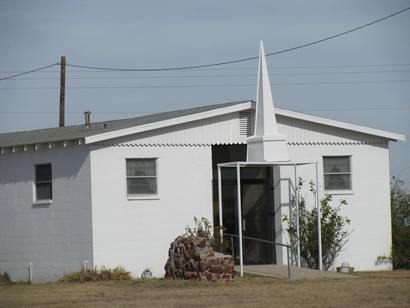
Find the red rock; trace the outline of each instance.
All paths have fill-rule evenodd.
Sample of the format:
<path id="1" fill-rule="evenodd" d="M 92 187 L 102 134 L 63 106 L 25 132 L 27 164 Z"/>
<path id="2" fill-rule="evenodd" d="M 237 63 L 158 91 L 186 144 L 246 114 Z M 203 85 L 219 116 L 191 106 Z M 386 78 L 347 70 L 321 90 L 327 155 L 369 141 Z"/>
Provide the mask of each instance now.
<path id="1" fill-rule="evenodd" d="M 206 268 L 206 264 L 205 261 L 202 261 L 202 259 L 199 263 L 199 271 L 204 271 L 208 268 Z"/>
<path id="2" fill-rule="evenodd" d="M 168 278 L 191 279 L 211 281 L 224 281 L 233 279 L 233 260 L 231 256 L 222 254 L 217 252 L 214 252 L 212 247 L 213 241 L 207 238 L 177 237 L 174 242 L 171 243 L 168 255 L 169 257 L 165 266 L 165 277 Z"/>
<path id="3" fill-rule="evenodd" d="M 193 273 L 191 272 L 185 272 L 184 278 L 187 279 L 192 279 L 193 275 Z"/>
<path id="4" fill-rule="evenodd" d="M 213 273 L 217 273 L 222 274 L 224 271 L 223 266 L 219 265 L 212 265 L 210 269 L 211 272 Z"/>
<path id="5" fill-rule="evenodd" d="M 229 273 L 229 274 L 234 272 L 234 265 L 232 264 L 226 264 L 224 267 L 224 273 Z"/>
<path id="6" fill-rule="evenodd" d="M 206 243 L 206 239 L 205 238 L 201 239 L 201 240 L 197 245 L 198 247 L 203 248 L 205 247 Z"/>
<path id="7" fill-rule="evenodd" d="M 228 281 L 233 280 L 233 276 L 229 274 L 223 274 L 221 278 L 225 281 Z"/>
<path id="8" fill-rule="evenodd" d="M 211 273 L 207 271 L 205 272 L 204 273 L 204 274 L 206 278 L 207 281 L 211 281 L 212 279 L 212 273 Z"/>

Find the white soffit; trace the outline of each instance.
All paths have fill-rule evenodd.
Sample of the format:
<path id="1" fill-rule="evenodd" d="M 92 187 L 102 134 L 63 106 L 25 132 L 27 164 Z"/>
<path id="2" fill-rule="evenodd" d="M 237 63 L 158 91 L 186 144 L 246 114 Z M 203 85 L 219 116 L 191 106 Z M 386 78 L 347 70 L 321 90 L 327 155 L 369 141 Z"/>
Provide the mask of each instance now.
<path id="1" fill-rule="evenodd" d="M 362 133 L 382 137 L 396 141 L 405 141 L 407 137 L 403 134 L 390 132 L 388 131 L 362 126 L 348 123 L 320 117 L 297 112 L 275 107 L 275 114 L 283 116 L 298 119 L 315 123 L 330 126 L 348 130 Z"/>

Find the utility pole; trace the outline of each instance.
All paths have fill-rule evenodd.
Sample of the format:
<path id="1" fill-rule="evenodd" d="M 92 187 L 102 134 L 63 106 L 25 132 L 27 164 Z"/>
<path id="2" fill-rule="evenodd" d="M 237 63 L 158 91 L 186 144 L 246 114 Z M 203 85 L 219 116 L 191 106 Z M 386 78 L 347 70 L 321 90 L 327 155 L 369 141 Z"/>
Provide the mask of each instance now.
<path id="1" fill-rule="evenodd" d="M 66 63 L 66 58 L 65 56 L 61 56 L 60 67 L 60 102 L 59 121 L 59 127 L 64 127 L 65 125 L 65 83 Z"/>

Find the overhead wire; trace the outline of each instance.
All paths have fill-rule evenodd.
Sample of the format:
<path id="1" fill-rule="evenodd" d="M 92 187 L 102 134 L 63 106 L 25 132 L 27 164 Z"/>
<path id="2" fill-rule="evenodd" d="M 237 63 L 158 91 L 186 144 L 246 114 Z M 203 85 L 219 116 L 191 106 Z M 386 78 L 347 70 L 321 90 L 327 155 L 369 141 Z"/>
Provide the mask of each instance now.
<path id="1" fill-rule="evenodd" d="M 235 60 L 206 64 L 175 67 L 155 68 L 124 68 L 102 67 L 89 66 L 72 64 L 69 63 L 65 66 L 96 71 L 129 72 L 147 72 L 170 71 L 175 71 L 192 69 L 207 70 L 246 70 L 255 68 L 225 68 L 221 69 L 213 67 L 250 61 L 258 59 L 258 57 L 250 57 Z M 354 32 L 408 11 L 410 7 L 406 8 L 373 21 L 340 33 L 307 43 L 290 48 L 268 53 L 265 55 L 268 57 L 293 51 L 324 42 Z M 166 85 L 144 86 L 96 87 L 85 86 L 83 87 L 71 87 L 71 89 L 84 89 L 135 88 L 174 88 L 197 87 L 230 87 L 253 86 L 255 84 L 228 84 L 220 85 Z M 380 80 L 378 81 L 361 80 L 357 81 L 333 82 L 309 82 L 287 83 L 276 83 L 272 85 L 320 85 L 343 84 L 374 83 L 386 83 L 409 82 L 410 80 Z M 306 66 L 299 66 L 277 67 L 278 69 L 314 68 L 359 67 L 405 66 L 409 64 L 361 64 L 357 65 L 328 65 Z M 57 73 L 60 71 L 44 71 L 61 63 L 54 63 L 49 65 L 18 73 L 4 77 L 0 77 L 0 81 L 11 79 L 35 72 L 51 72 Z M 304 111 L 349 111 L 372 110 L 406 110 L 410 108 L 402 107 L 393 108 L 355 108 L 333 109 L 304 109 Z M 58 89 L 60 88 L 38 87 L 14 88 L 10 87 L 8 88 L 0 88 L 0 90 L 29 89 Z M 332 72 L 322 73 L 304 73 L 307 75 L 332 74 Z M 357 74 L 362 72 L 338 72 L 342 74 Z M 129 112 L 143 114 L 152 112 Z M 73 72 L 87 72 L 82 70 L 72 71 Z M 187 78 L 189 76 L 179 76 Z M 202 76 L 206 78 L 212 76 Z M 400 72 L 409 72 L 407 71 L 397 71 Z M 276 76 L 281 74 L 272 74 Z M 288 74 L 290 75 L 298 75 L 297 74 Z M 374 71 L 367 73 L 375 73 Z M 231 77 L 233 76 L 225 75 Z"/>
<path id="2" fill-rule="evenodd" d="M 410 63 L 394 63 L 390 64 L 350 64 L 328 65 L 311 65 L 289 66 L 268 66 L 272 69 L 279 70 L 307 69 L 334 68 L 344 68 L 367 67 L 383 67 L 406 66 L 410 66 Z M 210 68 L 198 69 L 198 71 L 219 70 L 217 71 L 234 70 L 255 70 L 255 67 L 238 67 L 234 68 L 230 67 L 223 68 Z M 77 70 L 73 70 L 67 69 L 66 72 L 69 73 L 104 73 L 104 71 L 95 71 Z M 60 70 L 48 70 L 46 71 L 40 71 L 37 73 L 60 73 Z M 23 71 L 0 71 L 0 74 L 20 73 Z M 115 71 L 112 73 L 116 73 Z M 109 73 L 110 71 L 106 72 Z"/>
<path id="3" fill-rule="evenodd" d="M 12 75 L 4 77 L 1 77 L 0 80 L 5 80 L 15 78 L 24 75 L 36 72 L 47 69 L 48 68 L 52 67 L 56 65 L 58 65 L 58 63 L 54 63 L 46 66 L 41 67 L 27 71 Z"/>
<path id="4" fill-rule="evenodd" d="M 253 57 L 249 57 L 235 60 L 200 65 L 182 66 L 178 67 L 158 68 L 123 68 L 101 67 L 72 64 L 67 63 L 66 66 L 71 67 L 94 70 L 117 71 L 137 71 L 141 72 L 164 71 L 170 71 L 191 69 L 206 68 L 224 65 L 233 64 L 254 60 L 258 58 L 257 56 Z M 300 49 L 317 44 L 342 36 L 362 29 L 398 15 L 410 10 L 410 6 L 396 12 L 362 25 L 337 34 L 314 41 L 278 51 L 272 52 L 266 54 L 267 57 L 284 53 Z M 61 63 L 56 63 L 30 70 L 16 74 L 0 78 L 0 81 L 14 78 L 20 76 L 40 71 L 60 64 Z"/>
<path id="5" fill-rule="evenodd" d="M 145 72 L 164 71 L 185 70 L 190 69 L 205 68 L 224 65 L 240 63 L 258 59 L 260 57 L 256 56 L 254 57 L 250 57 L 234 60 L 214 63 L 208 64 L 185 66 L 176 67 L 158 68 L 124 68 L 102 67 L 82 65 L 72 64 L 67 64 L 67 66 L 86 69 L 94 70 L 117 71 L 128 71 Z M 318 40 L 303 44 L 293 47 L 265 54 L 266 57 L 281 54 L 300 49 L 324 42 L 347 34 L 357 31 L 375 24 L 393 17 L 403 13 L 410 10 L 410 6 L 401 10 L 365 24 L 334 35 L 323 38 Z"/>
<path id="6" fill-rule="evenodd" d="M 254 77 L 258 74 L 256 73 L 252 74 L 230 74 L 196 75 L 167 75 L 145 76 L 97 76 L 75 77 L 66 77 L 67 80 L 109 80 L 146 79 L 176 78 L 178 79 L 187 78 L 214 78 L 237 77 Z M 358 74 L 374 74 L 397 73 L 410 73 L 410 70 L 388 70 L 378 71 L 372 70 L 374 71 L 347 71 L 325 72 L 302 72 L 280 73 L 270 73 L 269 76 L 296 76 L 335 75 Z M 60 78 L 58 77 L 30 77 L 26 78 L 19 78 L 13 80 L 55 80 Z"/>
<path id="7" fill-rule="evenodd" d="M 309 111 L 367 111 L 377 111 L 400 110 L 410 110 L 410 107 L 365 107 L 361 108 L 320 108 L 296 109 L 291 108 L 289 109 L 298 112 Z M 158 111 L 148 111 L 144 112 L 136 111 L 94 111 L 93 114 L 152 114 Z M 39 114 L 37 115 L 46 114 L 58 114 L 58 111 L 7 111 L 3 112 L 0 112 L 0 114 Z M 72 112 L 65 112 L 68 114 L 84 114 L 80 111 L 74 111 Z"/>
<path id="8" fill-rule="evenodd" d="M 75 90 L 80 89 L 146 89 L 169 88 L 212 88 L 235 87 L 242 87 L 255 86 L 255 83 L 240 83 L 236 84 L 197 84 L 175 85 L 150 85 L 128 86 L 75 86 L 67 87 L 67 89 L 71 89 Z M 339 81 L 331 82 L 333 81 L 311 82 L 303 82 L 281 83 L 271 83 L 271 85 L 276 86 L 311 85 L 322 85 L 353 84 L 361 84 L 384 83 L 399 83 L 410 82 L 410 79 L 404 79 L 400 80 L 366 80 L 344 81 Z M 0 87 L 0 90 L 57 90 L 61 88 L 55 87 Z"/>

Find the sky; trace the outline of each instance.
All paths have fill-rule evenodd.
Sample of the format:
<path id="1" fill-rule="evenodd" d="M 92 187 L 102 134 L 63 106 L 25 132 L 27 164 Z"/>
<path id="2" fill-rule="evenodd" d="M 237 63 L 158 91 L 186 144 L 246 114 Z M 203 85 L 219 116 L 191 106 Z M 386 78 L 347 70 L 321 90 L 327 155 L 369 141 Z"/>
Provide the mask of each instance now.
<path id="1" fill-rule="evenodd" d="M 266 52 L 282 50 L 339 33 L 395 12 L 409 6 L 410 1 L 392 0 L 228 1 L 215 0 L 199 1 L 88 1 L 0 0 L 0 77 L 59 62 L 62 55 L 67 56 L 67 63 L 88 66 L 134 68 L 155 68 L 205 64 L 258 56 L 259 41 L 263 39 Z M 408 12 L 347 35 L 319 44 L 268 58 L 275 106 L 347 122 L 410 135 L 410 10 Z M 256 99 L 257 60 L 200 70 L 157 72 L 119 72 L 93 71 L 71 67 L 67 67 L 66 113 L 66 125 L 83 123 L 83 112 L 90 109 L 92 121 L 133 117 L 151 113 L 240 100 Z M 0 82 L 0 133 L 58 126 L 59 90 L 59 68 L 56 66 L 47 70 Z M 401 177 L 410 189 L 410 142 L 390 142 L 390 174 Z"/>

